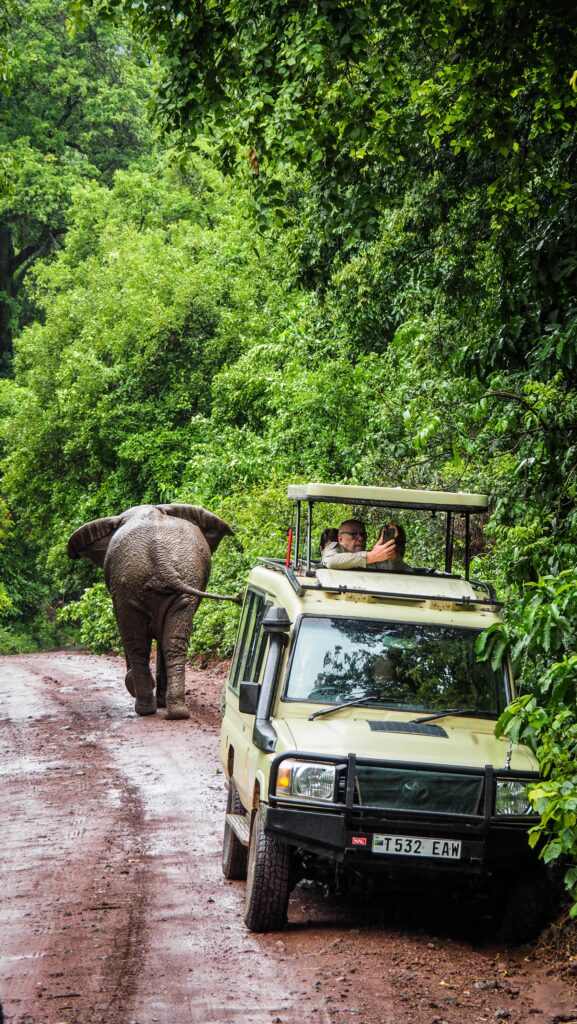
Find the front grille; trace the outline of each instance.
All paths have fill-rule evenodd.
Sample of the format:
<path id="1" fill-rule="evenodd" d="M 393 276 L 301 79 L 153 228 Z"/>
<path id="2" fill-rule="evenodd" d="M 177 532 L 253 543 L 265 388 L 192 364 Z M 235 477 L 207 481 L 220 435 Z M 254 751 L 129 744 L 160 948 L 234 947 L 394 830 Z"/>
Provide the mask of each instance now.
<path id="1" fill-rule="evenodd" d="M 356 765 L 355 803 L 367 807 L 376 807 L 388 810 L 433 812 L 452 814 L 475 815 L 481 813 L 484 777 L 475 775 L 400 768 Z"/>

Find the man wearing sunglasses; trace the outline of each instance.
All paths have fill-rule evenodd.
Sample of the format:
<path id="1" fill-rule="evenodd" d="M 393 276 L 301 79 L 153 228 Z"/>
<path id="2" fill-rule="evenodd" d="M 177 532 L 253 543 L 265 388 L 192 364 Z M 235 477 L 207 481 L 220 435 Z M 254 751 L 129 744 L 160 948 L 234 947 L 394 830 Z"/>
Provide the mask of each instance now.
<path id="1" fill-rule="evenodd" d="M 347 520 L 340 525 L 338 532 L 338 541 L 327 544 L 322 553 L 322 565 L 330 569 L 375 569 L 379 571 L 405 572 L 411 570 L 403 561 L 405 542 L 405 533 L 402 527 L 394 523 L 389 523 L 382 529 L 376 544 L 368 551 L 366 547 L 366 530 L 364 524 L 357 520 Z M 393 537 L 389 539 L 385 535 L 393 531 Z"/>

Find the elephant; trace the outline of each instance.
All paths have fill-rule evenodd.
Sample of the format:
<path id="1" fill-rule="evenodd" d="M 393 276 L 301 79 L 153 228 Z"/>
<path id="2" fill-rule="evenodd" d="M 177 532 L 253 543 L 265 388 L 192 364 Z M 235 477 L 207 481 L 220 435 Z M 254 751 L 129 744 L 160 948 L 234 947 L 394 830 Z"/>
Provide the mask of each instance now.
<path id="1" fill-rule="evenodd" d="M 204 508 L 186 504 L 161 504 L 130 507 L 119 515 L 91 521 L 76 529 L 68 539 L 67 551 L 70 558 L 84 557 L 103 568 L 106 584 L 111 594 L 127 664 L 125 685 L 134 700 L 137 715 L 153 715 L 158 707 L 167 709 L 167 719 L 183 719 L 191 717 L 185 702 L 185 663 L 194 615 L 202 597 L 240 602 L 240 598 L 207 593 L 204 589 L 209 578 L 211 557 L 225 535 L 234 536 L 233 531 L 225 521 Z M 156 685 L 150 669 L 150 656 L 153 638 L 157 640 Z"/>

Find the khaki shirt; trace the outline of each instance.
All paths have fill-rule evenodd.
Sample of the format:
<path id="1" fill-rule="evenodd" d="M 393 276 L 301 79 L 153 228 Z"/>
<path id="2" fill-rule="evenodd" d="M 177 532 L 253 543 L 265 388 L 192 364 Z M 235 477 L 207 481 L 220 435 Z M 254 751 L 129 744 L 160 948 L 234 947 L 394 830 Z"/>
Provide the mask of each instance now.
<path id="1" fill-rule="evenodd" d="M 338 542 L 330 542 L 323 550 L 321 562 L 324 567 L 331 569 L 360 569 L 372 571 L 411 572 L 411 568 L 401 558 L 388 560 L 367 565 L 367 551 L 349 552 L 344 550 Z"/>

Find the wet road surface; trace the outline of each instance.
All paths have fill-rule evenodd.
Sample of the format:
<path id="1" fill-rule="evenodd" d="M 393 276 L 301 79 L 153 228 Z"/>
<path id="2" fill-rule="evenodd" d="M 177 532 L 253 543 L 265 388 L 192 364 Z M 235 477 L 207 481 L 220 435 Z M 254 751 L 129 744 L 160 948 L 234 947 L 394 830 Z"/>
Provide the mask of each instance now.
<path id="1" fill-rule="evenodd" d="M 226 668 L 189 669 L 187 694 L 192 720 L 167 722 L 161 714 L 139 719 L 123 684 L 123 661 L 71 651 L 0 658 L 0 748 L 2 857 L 0 903 L 0 995 L 7 1024 L 245 1024 L 339 1024 L 465 1024 L 505 1019 L 513 1024 L 577 1021 L 577 997 L 568 980 L 560 977 L 533 947 L 502 950 L 461 936 L 410 908 L 387 918 L 328 896 L 316 886 L 302 885 L 291 895 L 288 926 L 285 932 L 255 936 L 242 924 L 244 883 L 224 881 L 220 867 L 225 788 L 218 756 L 219 699 Z"/>

